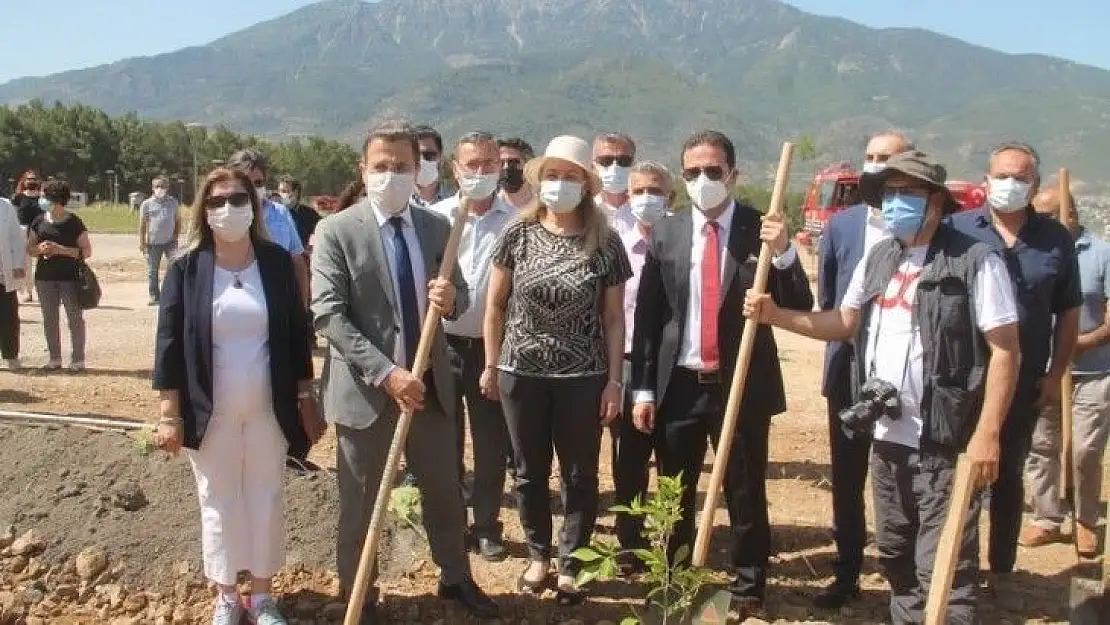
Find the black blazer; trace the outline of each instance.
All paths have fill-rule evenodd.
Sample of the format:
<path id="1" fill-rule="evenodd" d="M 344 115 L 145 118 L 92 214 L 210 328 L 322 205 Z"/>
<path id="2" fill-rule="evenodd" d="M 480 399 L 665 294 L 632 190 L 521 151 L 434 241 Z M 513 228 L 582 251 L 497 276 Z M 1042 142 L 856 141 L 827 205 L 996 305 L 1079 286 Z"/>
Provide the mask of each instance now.
<path id="1" fill-rule="evenodd" d="M 687 315 L 693 222 L 690 211 L 685 211 L 655 224 L 638 291 L 632 350 L 632 390 L 650 390 L 654 392 L 656 406 L 662 407 L 672 372 L 679 360 Z M 745 321 L 742 312 L 746 290 L 754 283 L 756 264 L 761 245 L 759 237 L 761 214 L 752 207 L 738 202 L 733 213 L 726 250 L 722 284 L 722 301 L 718 318 L 722 383 L 726 394 L 730 385 Z M 781 370 L 772 329 L 765 325 L 758 327 L 742 405 L 745 416 L 769 417 L 785 411 L 786 405 Z M 779 306 L 807 311 L 812 310 L 814 301 L 807 277 L 799 260 L 786 270 L 771 269 L 767 288 Z"/>
<path id="2" fill-rule="evenodd" d="M 206 244 L 174 260 L 167 272 L 162 289 L 157 328 L 153 385 L 156 390 L 179 390 L 181 415 L 184 423 L 184 446 L 198 450 L 211 418 L 213 407 L 212 291 L 215 262 L 211 244 Z M 292 258 L 282 247 L 267 241 L 255 241 L 254 248 L 268 310 L 270 365 L 274 412 L 289 445 L 288 455 L 303 456 L 309 445 L 299 417 L 298 400 L 298 381 L 312 378 L 310 331 L 307 317 L 294 277 Z"/>

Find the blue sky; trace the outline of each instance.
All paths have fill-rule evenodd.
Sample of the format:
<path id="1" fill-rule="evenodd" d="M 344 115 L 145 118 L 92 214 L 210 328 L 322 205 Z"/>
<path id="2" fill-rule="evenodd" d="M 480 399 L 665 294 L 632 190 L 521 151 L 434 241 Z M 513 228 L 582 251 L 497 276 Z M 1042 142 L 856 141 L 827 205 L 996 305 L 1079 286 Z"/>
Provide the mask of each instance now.
<path id="1" fill-rule="evenodd" d="M 129 57 L 156 54 L 203 43 L 311 3 L 307 0 L 53 0 L 23 4 L 22 8 L 5 10 L 6 29 L 8 36 L 0 38 L 0 82 L 27 75 L 42 75 L 106 63 Z M 904 0 L 788 0 L 790 4 L 811 12 L 838 16 L 872 26 L 915 26 L 939 32 L 1002 51 L 1046 53 L 1110 69 L 1110 40 L 1105 33 L 1110 20 L 1110 1 L 1102 0 L 939 0 L 908 2 Z M 36 30 L 33 24 L 49 24 L 50 40 L 44 31 Z"/>

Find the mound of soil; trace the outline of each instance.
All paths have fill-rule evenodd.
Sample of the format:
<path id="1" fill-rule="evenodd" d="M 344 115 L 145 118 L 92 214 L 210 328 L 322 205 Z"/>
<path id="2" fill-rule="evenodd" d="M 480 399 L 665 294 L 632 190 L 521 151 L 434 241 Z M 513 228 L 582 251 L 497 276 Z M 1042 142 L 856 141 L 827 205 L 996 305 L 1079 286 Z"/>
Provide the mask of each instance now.
<path id="1" fill-rule="evenodd" d="M 121 565 L 120 582 L 153 590 L 173 584 L 175 571 L 187 565 L 193 571 L 200 570 L 200 518 L 193 475 L 183 455 L 173 459 L 161 453 L 142 454 L 134 440 L 122 434 L 96 432 L 75 428 L 0 427 L 0 483 L 5 484 L 5 496 L 0 499 L 0 523 L 14 525 L 17 532 L 33 528 L 45 543 L 42 559 L 48 566 L 71 558 L 90 545 L 101 546 L 112 563 Z M 330 569 L 334 567 L 336 500 L 334 477 L 326 470 L 300 475 L 287 470 L 284 491 L 288 563 L 297 567 Z"/>

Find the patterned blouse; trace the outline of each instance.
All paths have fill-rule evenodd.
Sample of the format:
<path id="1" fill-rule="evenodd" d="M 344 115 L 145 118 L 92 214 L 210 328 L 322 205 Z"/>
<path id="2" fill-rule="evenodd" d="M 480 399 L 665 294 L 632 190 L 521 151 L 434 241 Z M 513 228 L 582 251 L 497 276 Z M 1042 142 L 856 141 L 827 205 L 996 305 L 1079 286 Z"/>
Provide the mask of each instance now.
<path id="1" fill-rule="evenodd" d="M 538 221 L 516 221 L 504 230 L 493 252 L 492 263 L 511 272 L 511 282 L 499 368 L 510 373 L 538 377 L 581 377 L 605 374 L 608 369 L 607 354 L 602 325 L 602 308 L 605 288 L 621 285 L 633 274 L 618 234 L 611 230 L 603 245 L 588 260 L 581 255 L 582 237 L 553 234 Z"/>

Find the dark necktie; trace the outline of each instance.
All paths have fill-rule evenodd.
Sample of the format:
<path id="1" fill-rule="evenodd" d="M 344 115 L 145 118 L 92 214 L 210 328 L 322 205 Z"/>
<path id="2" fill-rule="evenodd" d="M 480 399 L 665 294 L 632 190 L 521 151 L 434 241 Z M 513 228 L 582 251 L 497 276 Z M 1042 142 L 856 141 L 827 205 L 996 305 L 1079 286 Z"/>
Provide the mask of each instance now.
<path id="1" fill-rule="evenodd" d="M 718 332 L 718 317 L 720 305 L 720 283 L 721 279 L 719 238 L 718 223 L 709 220 L 705 227 L 705 245 L 701 267 L 701 284 L 702 288 L 701 305 L 701 325 L 700 350 L 704 368 L 707 372 L 717 370 L 719 363 Z"/>
<path id="2" fill-rule="evenodd" d="M 401 216 L 390 217 L 389 221 L 393 228 L 393 262 L 398 279 L 398 287 L 402 320 L 402 327 L 405 351 L 405 361 L 397 364 L 411 370 L 419 341 L 421 327 L 412 259 L 403 231 L 404 221 Z"/>

